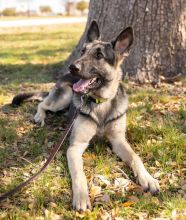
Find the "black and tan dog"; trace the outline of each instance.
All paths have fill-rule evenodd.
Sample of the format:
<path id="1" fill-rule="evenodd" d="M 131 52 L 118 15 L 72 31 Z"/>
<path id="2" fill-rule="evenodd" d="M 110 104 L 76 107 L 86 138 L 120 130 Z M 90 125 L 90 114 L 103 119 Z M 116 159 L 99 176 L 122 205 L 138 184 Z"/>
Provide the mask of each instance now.
<path id="1" fill-rule="evenodd" d="M 125 28 L 113 42 L 101 42 L 99 30 L 97 23 L 94 20 L 91 24 L 87 34 L 87 40 L 84 46 L 81 57 L 70 66 L 70 75 L 66 75 L 60 83 L 56 85 L 46 98 L 39 104 L 37 112 L 35 116 L 35 121 L 44 125 L 45 114 L 46 110 L 57 111 L 68 107 L 72 102 L 75 107 L 80 108 L 82 97 L 83 94 L 83 105 L 73 127 L 70 139 L 70 145 L 67 151 L 68 164 L 72 178 L 73 198 L 73 207 L 78 210 L 85 210 L 91 207 L 86 178 L 83 169 L 83 164 L 82 155 L 88 146 L 90 140 L 96 135 L 100 136 L 105 135 L 111 143 L 113 151 L 132 168 L 134 174 L 138 181 L 145 191 L 149 191 L 153 194 L 157 193 L 159 189 L 158 181 L 151 176 L 145 168 L 141 160 L 131 148 L 125 137 L 126 121 L 126 112 L 128 105 L 128 100 L 125 91 L 120 82 L 122 77 L 120 66 L 127 51 L 131 45 L 133 40 L 133 32 L 131 27 Z"/>

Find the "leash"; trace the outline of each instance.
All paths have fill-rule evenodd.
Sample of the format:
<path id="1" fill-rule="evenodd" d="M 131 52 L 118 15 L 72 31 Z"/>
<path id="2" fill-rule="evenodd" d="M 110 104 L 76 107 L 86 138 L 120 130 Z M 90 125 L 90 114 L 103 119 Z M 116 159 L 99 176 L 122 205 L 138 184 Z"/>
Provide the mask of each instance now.
<path id="1" fill-rule="evenodd" d="M 22 188 L 29 184 L 29 183 L 35 179 L 44 171 L 54 158 L 60 148 L 64 142 L 72 127 L 74 123 L 77 116 L 78 115 L 83 103 L 83 99 L 81 97 L 81 104 L 79 108 L 77 109 L 76 110 L 70 122 L 64 132 L 61 136 L 58 142 L 56 142 L 58 143 L 53 145 L 53 148 L 49 156 L 49 157 L 41 169 L 35 174 L 27 180 L 14 188 L 11 190 L 1 195 L 0 196 L 0 202 L 4 200 L 12 195 L 18 191 Z"/>

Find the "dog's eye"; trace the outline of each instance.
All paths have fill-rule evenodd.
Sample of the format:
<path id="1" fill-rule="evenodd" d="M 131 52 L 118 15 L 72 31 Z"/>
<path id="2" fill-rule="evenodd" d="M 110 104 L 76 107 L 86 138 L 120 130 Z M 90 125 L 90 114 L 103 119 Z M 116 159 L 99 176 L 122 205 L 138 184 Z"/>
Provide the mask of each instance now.
<path id="1" fill-rule="evenodd" d="M 96 59 L 100 60 L 101 59 L 104 57 L 102 53 L 99 51 L 97 51 L 96 54 Z"/>
<path id="2" fill-rule="evenodd" d="M 85 53 L 86 49 L 87 48 L 83 48 L 81 52 L 81 56 L 82 55 Z"/>

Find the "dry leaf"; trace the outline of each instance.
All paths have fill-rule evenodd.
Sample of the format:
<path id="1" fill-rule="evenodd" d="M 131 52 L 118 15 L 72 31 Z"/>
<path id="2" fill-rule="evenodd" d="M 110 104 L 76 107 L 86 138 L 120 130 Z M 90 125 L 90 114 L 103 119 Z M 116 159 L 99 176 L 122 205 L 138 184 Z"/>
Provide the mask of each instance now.
<path id="1" fill-rule="evenodd" d="M 0 219 L 4 219 L 6 217 L 7 217 L 8 213 L 4 212 L 0 214 Z M 6 219 L 7 219 L 7 218 L 6 218 Z"/>
<path id="2" fill-rule="evenodd" d="M 174 220 L 184 220 L 186 217 L 186 210 L 173 210 L 171 215 L 171 219 Z"/>
<path id="3" fill-rule="evenodd" d="M 53 202 L 50 202 L 49 205 L 50 207 L 55 208 L 57 207 L 57 204 Z"/>
<path id="4" fill-rule="evenodd" d="M 45 218 L 41 216 L 37 216 L 39 217 L 35 217 L 35 220 L 44 220 Z"/>
<path id="5" fill-rule="evenodd" d="M 75 216 L 79 218 L 84 218 L 86 215 L 86 213 L 84 212 L 81 213 L 77 212 L 76 211 Z"/>
<path id="6" fill-rule="evenodd" d="M 75 216 L 79 218 L 83 218 L 89 215 L 90 211 L 91 210 L 87 210 L 83 212 L 81 212 L 81 213 L 76 211 Z"/>
<path id="7" fill-rule="evenodd" d="M 157 161 L 155 161 L 156 166 L 161 167 L 161 164 Z"/>
<path id="8" fill-rule="evenodd" d="M 92 153 L 84 153 L 83 156 L 84 159 L 87 160 L 94 160 L 96 157 L 96 155 Z"/>
<path id="9" fill-rule="evenodd" d="M 139 198 L 136 196 L 132 196 L 134 195 L 128 197 L 128 201 L 137 203 L 138 201 L 139 203 Z"/>
<path id="10" fill-rule="evenodd" d="M 101 209 L 100 212 L 97 217 L 99 218 L 97 219 L 106 220 L 112 220 L 112 219 L 111 215 L 106 211 L 107 210 Z"/>
<path id="11" fill-rule="evenodd" d="M 126 187 L 130 184 L 130 180 L 122 178 L 116 178 L 114 182 L 114 184 L 115 186 Z"/>
<path id="12" fill-rule="evenodd" d="M 105 176 L 99 175 L 94 176 L 98 178 L 103 182 L 103 183 L 107 185 L 111 185 L 110 181 L 108 180 L 107 179 Z"/>
<path id="13" fill-rule="evenodd" d="M 57 220 L 61 220 L 64 218 L 61 216 L 56 214 L 52 211 L 50 211 L 46 209 L 45 208 L 44 214 L 45 212 L 45 217 L 48 219 Z"/>
<path id="14" fill-rule="evenodd" d="M 148 219 L 148 214 L 143 212 L 138 213 L 136 214 L 139 218 L 139 220 L 144 220 Z"/>
<path id="15" fill-rule="evenodd" d="M 154 178 L 158 178 L 164 175 L 164 172 L 160 171 L 159 171 L 155 173 L 154 174 Z"/>
<path id="16" fill-rule="evenodd" d="M 103 202 L 103 203 L 107 203 L 111 201 L 110 198 L 111 197 L 107 194 L 104 194 L 103 196 L 96 199 L 96 201 Z"/>
<path id="17" fill-rule="evenodd" d="M 122 204 L 122 206 L 126 207 L 130 207 L 134 205 L 135 203 L 136 202 L 128 201 Z"/>
<path id="18" fill-rule="evenodd" d="M 111 213 L 112 219 L 116 219 L 114 218 L 118 217 L 119 213 L 119 208 L 117 207 L 111 210 L 112 215 Z"/>
<path id="19" fill-rule="evenodd" d="M 96 157 L 96 155 L 92 153 L 84 153 L 83 156 L 84 163 L 86 166 L 86 164 L 90 166 L 92 164 L 93 166 L 94 162 L 94 161 Z"/>
<path id="20" fill-rule="evenodd" d="M 90 190 L 90 196 L 93 201 L 95 197 L 101 194 L 101 187 L 99 186 L 92 185 L 91 189 Z"/>

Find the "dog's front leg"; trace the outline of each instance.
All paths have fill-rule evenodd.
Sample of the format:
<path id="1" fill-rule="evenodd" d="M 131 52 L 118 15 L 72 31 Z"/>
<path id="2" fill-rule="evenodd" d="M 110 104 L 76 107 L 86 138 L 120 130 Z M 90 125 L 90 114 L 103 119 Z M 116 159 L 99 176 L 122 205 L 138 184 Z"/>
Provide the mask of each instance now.
<path id="1" fill-rule="evenodd" d="M 125 123 L 119 123 L 115 122 L 110 126 L 109 131 L 107 136 L 111 143 L 113 148 L 113 152 L 115 153 L 132 168 L 133 171 L 135 176 L 140 184 L 144 190 L 145 191 L 149 191 L 153 194 L 155 194 L 159 192 L 159 185 L 158 181 L 151 176 L 144 166 L 143 163 L 140 158 L 132 149 L 126 140 L 124 136 L 124 129 L 122 129 L 121 125 Z M 125 122 L 123 121 L 121 120 L 121 122 Z"/>
<path id="2" fill-rule="evenodd" d="M 79 210 L 83 210 L 84 212 L 87 208 L 90 209 L 91 207 L 88 190 L 86 177 L 85 176 L 83 169 L 83 164 L 82 155 L 85 150 L 87 147 L 92 137 L 96 134 L 96 130 L 97 128 L 96 124 L 91 121 L 80 115 L 77 119 L 73 127 L 72 133 L 70 139 L 70 146 L 67 151 L 67 155 L 68 165 L 69 167 L 72 180 L 73 198 L 73 208 Z"/>
<path id="3" fill-rule="evenodd" d="M 139 156 L 132 150 L 130 146 L 127 142 L 126 140 L 118 140 L 119 137 L 114 137 L 117 139 L 113 140 L 114 139 L 111 140 L 113 148 L 113 151 L 124 161 L 131 167 L 133 171 L 135 176 L 140 184 L 144 190 L 145 191 L 149 191 L 153 194 L 155 194 L 159 192 L 159 186 L 158 181 L 151 176 L 144 166 Z"/>

